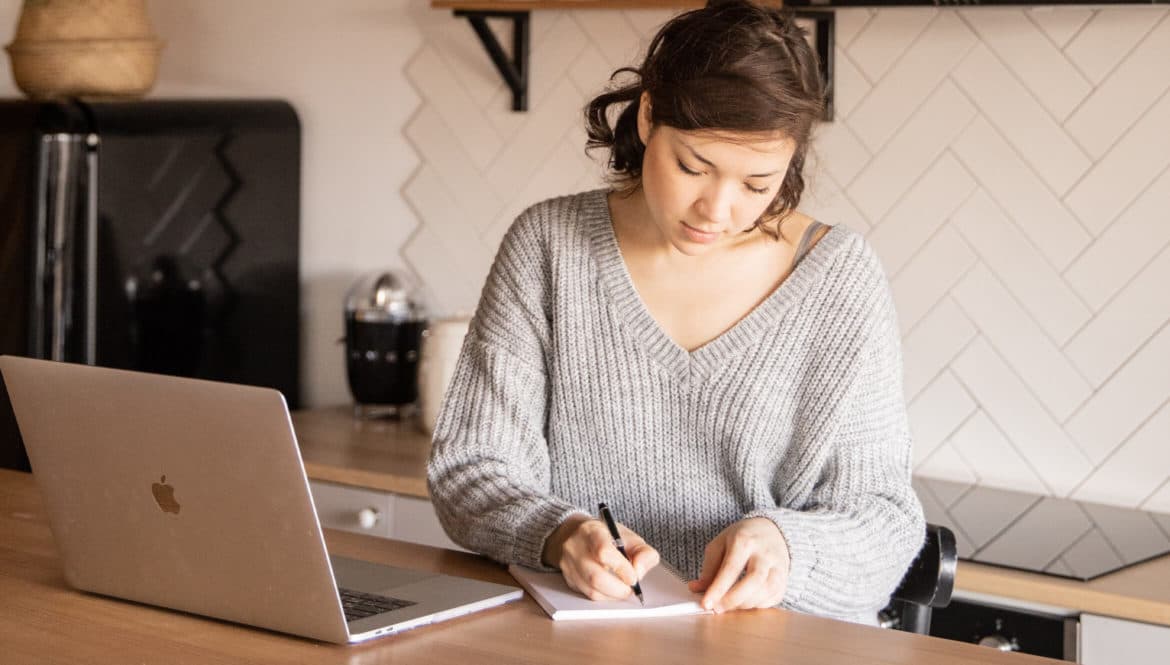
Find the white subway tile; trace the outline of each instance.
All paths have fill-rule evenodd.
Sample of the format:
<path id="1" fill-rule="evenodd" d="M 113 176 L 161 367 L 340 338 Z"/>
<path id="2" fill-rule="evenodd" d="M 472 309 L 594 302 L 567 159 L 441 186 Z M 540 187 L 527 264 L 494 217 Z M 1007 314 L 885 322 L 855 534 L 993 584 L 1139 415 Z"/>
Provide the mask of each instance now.
<path id="1" fill-rule="evenodd" d="M 1090 474 L 1092 468 L 1087 458 L 1052 418 L 1029 389 L 983 339 L 978 338 L 951 364 L 951 369 L 1001 431 L 1010 439 L 1055 494 L 1065 496 Z"/>
<path id="2" fill-rule="evenodd" d="M 537 106 L 529 110 L 525 127 L 491 165 L 487 172 L 487 180 L 502 198 L 509 198 L 522 189 L 531 178 L 544 168 L 555 148 L 573 124 L 582 122 L 578 114 L 582 101 L 569 81 L 563 80 L 558 84 L 556 93 L 548 96 Z"/>
<path id="3" fill-rule="evenodd" d="M 963 237 L 1058 345 L 1064 344 L 1092 315 L 1075 294 L 1020 232 L 1018 226 L 1009 221 L 988 197 L 981 192 L 976 192 L 953 217 L 955 226 L 962 231 Z M 1021 223 L 1026 226 L 1033 220 L 1025 219 Z"/>
<path id="4" fill-rule="evenodd" d="M 680 13 L 683 9 L 627 9 L 623 11 L 626 19 L 642 37 L 643 47 L 647 45 L 650 38 L 657 33 L 663 24 L 676 14 Z"/>
<path id="5" fill-rule="evenodd" d="M 1098 465 L 1095 471 L 1072 496 L 1078 500 L 1136 507 L 1154 492 L 1166 480 L 1170 462 L 1170 406 L 1163 405 L 1137 432 L 1118 447 L 1114 453 Z"/>
<path id="6" fill-rule="evenodd" d="M 835 42 L 842 47 L 848 47 L 874 15 L 873 11 L 867 8 L 844 8 L 834 10 L 834 18 Z"/>
<path id="7" fill-rule="evenodd" d="M 936 15 L 935 9 L 914 8 L 912 9 L 890 9 L 877 12 L 860 33 L 848 46 L 849 53 L 871 82 L 879 80 L 907 49 Z"/>
<path id="8" fill-rule="evenodd" d="M 1093 92 L 1065 123 L 1066 130 L 1095 158 L 1103 156 L 1137 120 L 1170 86 L 1170 75 L 1165 64 L 1170 61 L 1170 20 L 1163 19 Z"/>
<path id="9" fill-rule="evenodd" d="M 969 52 L 952 74 L 952 78 L 974 100 L 986 119 L 990 121 L 1031 167 L 1054 191 L 1063 194 L 1092 166 L 1090 160 L 1037 100 L 993 54 L 986 46 L 981 44 Z"/>
<path id="10" fill-rule="evenodd" d="M 1095 385 L 1099 386 L 1170 320 L 1170 299 L 1167 295 L 1166 285 L 1170 283 L 1170 246 L 1168 246 L 1107 304 L 1071 341 L 1066 348 L 1067 355 Z"/>
<path id="11" fill-rule="evenodd" d="M 941 153 L 962 131 L 975 115 L 975 110 L 968 99 L 949 81 L 944 81 L 889 142 L 870 162 L 847 189 L 851 198 L 870 219 L 880 219 L 938 157 Z M 865 141 L 864 130 L 853 125 L 861 138 Z M 857 115 L 856 111 L 850 119 L 852 124 Z"/>
<path id="12" fill-rule="evenodd" d="M 870 160 L 871 154 L 844 123 L 835 122 L 821 125 L 815 133 L 814 140 L 821 166 L 829 172 L 836 182 L 848 184 Z"/>
<path id="13" fill-rule="evenodd" d="M 1109 73 L 1159 21 L 1167 13 L 1163 7 L 1121 7 L 1098 12 L 1063 51 L 1094 84 L 1100 84 Z"/>
<path id="14" fill-rule="evenodd" d="M 1087 381 L 1081 377 L 1060 350 L 987 268 L 985 264 L 980 264 L 966 275 L 950 294 L 963 310 L 977 325 L 985 340 L 992 345 L 1057 420 L 1062 422 L 1089 397 L 1092 391 Z"/>
<path id="15" fill-rule="evenodd" d="M 872 85 L 864 76 L 848 55 L 844 49 L 839 47 L 835 51 L 834 67 L 833 100 L 834 123 L 845 122 L 860 102 L 872 90 Z"/>
<path id="16" fill-rule="evenodd" d="M 1118 291 L 1170 241 L 1170 224 L 1166 223 L 1167 205 L 1170 200 L 1170 169 L 1168 169 L 1069 267 L 1064 276 L 1082 298 L 1095 310 L 1102 308 Z"/>
<path id="17" fill-rule="evenodd" d="M 1051 491 L 1034 472 L 1012 443 L 1008 441 L 984 413 L 980 410 L 967 420 L 950 438 L 950 443 L 969 465 L 979 479 L 979 484 L 983 486 L 1049 495 Z"/>
<path id="18" fill-rule="evenodd" d="M 904 367 L 904 391 L 907 398 L 912 399 L 931 381 L 935 378 L 977 333 L 975 326 L 950 298 L 941 301 L 925 315 L 904 340 L 903 345 Z"/>
<path id="19" fill-rule="evenodd" d="M 1019 229 L 1056 268 L 1063 269 L 1091 242 L 1091 237 L 1076 219 L 1029 166 L 1025 164 L 1013 148 L 983 117 L 973 121 L 953 145 L 954 152 L 996 202 L 1019 222 Z"/>
<path id="20" fill-rule="evenodd" d="M 583 98 L 591 99 L 602 92 L 606 87 L 609 77 L 613 70 L 595 46 L 587 45 L 569 68 L 568 75 Z"/>
<path id="21" fill-rule="evenodd" d="M 849 124 L 865 144 L 873 151 L 881 149 L 914 112 L 934 93 L 947 74 L 976 42 L 975 36 L 953 12 L 941 12 L 937 17 L 874 86 L 870 92 L 849 115 Z M 855 48 L 849 50 L 859 67 L 865 72 L 867 65 Z M 863 35 L 873 30 L 872 25 Z"/>
<path id="22" fill-rule="evenodd" d="M 913 458 L 916 464 L 920 463 L 933 453 L 976 409 L 976 405 L 970 396 L 949 372 L 944 372 L 922 391 L 909 405 L 908 412 L 913 440 Z"/>
<path id="23" fill-rule="evenodd" d="M 1044 31 L 1057 47 L 1063 48 L 1069 41 L 1094 14 L 1092 9 L 1077 7 L 1036 6 L 1028 8 L 1027 13 L 1030 19 Z"/>
<path id="24" fill-rule="evenodd" d="M 981 8 L 962 11 L 963 18 L 973 26 L 983 40 L 1020 79 L 1057 120 L 1064 120 L 1091 91 L 1091 86 L 1042 31 L 1026 18 L 1020 9 Z"/>
<path id="25" fill-rule="evenodd" d="M 583 30 L 594 47 L 598 49 L 613 69 L 626 66 L 640 64 L 636 62 L 640 45 L 640 36 L 635 30 L 632 24 L 625 20 L 621 10 L 592 9 L 588 11 L 569 12 L 569 16 Z"/>
<path id="26" fill-rule="evenodd" d="M 1170 500 L 1170 479 L 1141 504 L 1141 509 L 1149 511 L 1155 511 L 1159 513 L 1163 513 L 1158 521 L 1164 532 L 1170 534 Z"/>
<path id="27" fill-rule="evenodd" d="M 490 267 L 492 255 L 485 251 L 480 242 L 478 233 L 469 233 L 467 228 L 476 226 L 471 223 L 465 210 L 455 202 L 450 192 L 431 165 L 427 164 L 420 168 L 404 188 L 404 194 L 420 218 L 424 220 L 428 234 L 446 250 L 447 258 L 442 262 L 415 266 L 427 284 L 433 279 L 446 280 L 440 273 L 449 272 L 452 265 L 458 265 L 462 283 L 477 291 L 481 287 Z"/>
<path id="28" fill-rule="evenodd" d="M 965 460 L 947 443 L 942 443 L 930 455 L 915 467 L 914 471 L 915 475 L 928 481 L 933 480 L 965 484 L 975 484 L 978 479 Z"/>
<path id="29" fill-rule="evenodd" d="M 945 227 L 895 276 L 891 282 L 901 330 L 904 335 L 915 326 L 950 290 L 963 274 L 976 263 L 976 256 L 955 231 Z"/>
<path id="30" fill-rule="evenodd" d="M 1101 160 L 1097 162 L 1081 182 L 1065 197 L 1069 207 L 1093 233 L 1098 234 L 1114 221 L 1127 205 L 1145 189 L 1170 163 L 1170 92 L 1167 92 L 1113 147 Z"/>
<path id="31" fill-rule="evenodd" d="M 402 254 L 410 264 L 424 279 L 430 302 L 440 312 L 473 312 L 476 305 L 483 283 L 481 278 L 479 284 L 469 284 L 470 275 L 457 270 L 435 270 L 441 266 L 449 266 L 451 260 L 450 251 L 427 226 L 423 225 L 402 248 Z"/>
<path id="32" fill-rule="evenodd" d="M 1066 428 L 1095 463 L 1099 463 L 1129 436 L 1170 397 L 1170 333 L 1170 325 L 1160 331 L 1122 366 L 1066 424 Z"/>
<path id="33" fill-rule="evenodd" d="M 938 160 L 890 211 L 870 235 L 868 239 L 880 256 L 888 272 L 893 274 L 900 270 L 920 247 L 946 223 L 950 216 L 974 191 L 976 182 L 950 153 L 944 153 Z"/>
<path id="34" fill-rule="evenodd" d="M 420 153 L 426 164 L 443 184 L 448 196 L 456 203 L 462 214 L 460 221 L 474 229 L 482 229 L 503 204 L 454 137 L 454 135 L 442 120 L 432 105 L 425 105 L 411 120 L 405 130 L 413 145 Z M 423 220 L 432 221 L 424 215 Z"/>
<path id="35" fill-rule="evenodd" d="M 503 146 L 499 136 L 491 125 L 479 111 L 478 107 L 433 48 L 424 46 L 406 68 L 408 77 L 431 107 L 440 115 L 451 130 L 452 134 L 478 167 L 483 168 L 494 158 Z"/>
<path id="36" fill-rule="evenodd" d="M 833 225 L 842 224 L 863 235 L 868 233 L 871 227 L 868 219 L 858 210 L 827 173 L 806 174 L 807 188 L 799 207 L 802 212 L 824 223 Z"/>

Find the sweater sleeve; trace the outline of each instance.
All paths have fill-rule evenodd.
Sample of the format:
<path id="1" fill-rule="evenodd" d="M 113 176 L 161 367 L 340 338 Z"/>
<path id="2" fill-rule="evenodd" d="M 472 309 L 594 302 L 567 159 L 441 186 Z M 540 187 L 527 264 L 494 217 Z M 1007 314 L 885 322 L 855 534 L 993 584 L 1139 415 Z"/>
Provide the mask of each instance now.
<path id="1" fill-rule="evenodd" d="M 875 290 L 873 324 L 859 346 L 856 374 L 845 392 L 840 425 L 828 442 L 830 449 L 816 470 L 809 496 L 796 506 L 757 511 L 750 516 L 767 516 L 780 528 L 789 548 L 791 564 L 787 589 L 782 606 L 803 612 L 850 619 L 873 615 L 886 604 L 922 545 L 926 533 L 921 505 L 910 484 L 911 439 L 903 394 L 900 338 L 888 286 L 883 279 Z"/>
<path id="2" fill-rule="evenodd" d="M 435 510 L 444 529 L 456 543 L 504 563 L 516 563 L 540 569 L 545 540 L 565 518 L 579 510 L 550 494 L 550 463 L 546 440 L 547 376 L 545 358 L 549 334 L 547 307 L 547 258 L 536 212 L 531 210 L 521 215 L 505 236 L 487 279 L 438 416 L 428 468 L 428 486 Z"/>

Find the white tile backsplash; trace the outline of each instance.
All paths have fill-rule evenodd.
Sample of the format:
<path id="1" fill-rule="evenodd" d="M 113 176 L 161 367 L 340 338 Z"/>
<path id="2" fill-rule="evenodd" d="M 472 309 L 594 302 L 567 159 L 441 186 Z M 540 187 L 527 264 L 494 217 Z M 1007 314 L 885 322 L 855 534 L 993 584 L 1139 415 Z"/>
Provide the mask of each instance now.
<path id="1" fill-rule="evenodd" d="M 1091 85 L 1040 28 L 1026 18 L 1024 9 L 1015 8 L 1005 9 L 985 7 L 960 11 L 962 17 L 975 28 L 982 40 L 1006 65 L 1057 120 L 1062 121 L 1078 106 L 1091 89 Z"/>
<path id="2" fill-rule="evenodd" d="M 1132 50 L 1104 81 L 1099 84 L 1068 119 L 1064 126 L 1071 136 L 1079 142 L 1093 158 L 1100 158 L 1145 112 L 1170 86 L 1170 78 L 1167 74 L 1165 64 L 1170 61 L 1170 21 L 1165 14 L 1155 14 L 1145 20 L 1158 24 L 1135 45 L 1128 45 Z M 1127 8 L 1114 11 L 1118 13 L 1144 13 L 1147 8 Z"/>
<path id="3" fill-rule="evenodd" d="M 836 118 L 814 143 L 804 211 L 867 234 L 887 265 L 905 338 L 906 378 L 919 474 L 985 483 L 1015 483 L 1100 501 L 1170 510 L 1170 298 L 1160 296 L 1170 235 L 1170 9 L 1137 7 L 909 8 L 837 10 Z M 406 0 L 289 0 L 278 15 L 280 30 L 254 31 L 265 10 L 230 0 L 172 0 L 150 6 L 156 27 L 167 42 L 157 95 L 269 95 L 289 98 L 301 113 L 305 140 L 303 227 L 307 398 L 312 405 L 347 401 L 343 361 L 337 350 L 341 296 L 356 272 L 404 261 L 420 275 L 438 315 L 474 308 L 485 272 L 513 216 L 538 199 L 600 184 L 598 165 L 583 156 L 582 107 L 673 12 L 669 10 L 533 11 L 529 112 L 512 113 L 510 95 L 465 19 Z M 0 16 L 13 26 L 20 0 L 0 0 Z M 509 48 L 507 22 L 490 22 Z"/>

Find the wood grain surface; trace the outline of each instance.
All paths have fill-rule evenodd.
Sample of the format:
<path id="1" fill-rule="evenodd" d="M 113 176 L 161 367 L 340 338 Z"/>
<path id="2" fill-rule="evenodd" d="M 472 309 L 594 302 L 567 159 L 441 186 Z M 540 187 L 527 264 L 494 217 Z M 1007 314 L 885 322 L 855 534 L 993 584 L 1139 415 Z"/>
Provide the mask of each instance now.
<path id="1" fill-rule="evenodd" d="M 531 599 L 357 646 L 335 646 L 167 610 L 75 591 L 67 586 L 38 491 L 31 475 L 0 469 L 0 661 L 24 664 L 59 663 L 115 664 L 136 663 L 198 664 L 377 663 L 492 663 L 646 665 L 661 663 L 746 663 L 840 665 L 860 663 L 935 665 L 995 663 L 1023 665 L 1060 662 L 1036 657 L 1004 654 L 977 646 L 775 610 L 636 621 L 551 622 Z M 507 583 L 510 579 L 503 567 L 473 555 L 342 532 L 326 532 L 330 551 L 356 558 Z"/>

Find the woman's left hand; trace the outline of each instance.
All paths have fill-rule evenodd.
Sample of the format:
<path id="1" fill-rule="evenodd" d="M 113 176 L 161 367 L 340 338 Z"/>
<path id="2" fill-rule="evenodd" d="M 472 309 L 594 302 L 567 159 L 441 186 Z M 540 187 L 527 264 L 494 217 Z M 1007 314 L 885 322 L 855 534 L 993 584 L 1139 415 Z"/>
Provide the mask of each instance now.
<path id="1" fill-rule="evenodd" d="M 786 590 L 790 560 L 786 542 L 778 527 L 770 519 L 759 517 L 742 520 L 727 527 L 706 546 L 700 578 L 688 583 L 692 592 L 704 593 L 701 604 L 705 608 L 721 612 L 730 610 L 772 607 L 780 603 Z"/>

